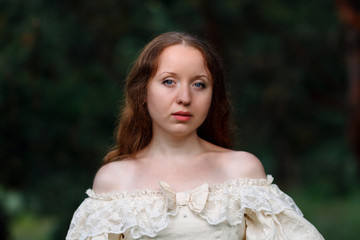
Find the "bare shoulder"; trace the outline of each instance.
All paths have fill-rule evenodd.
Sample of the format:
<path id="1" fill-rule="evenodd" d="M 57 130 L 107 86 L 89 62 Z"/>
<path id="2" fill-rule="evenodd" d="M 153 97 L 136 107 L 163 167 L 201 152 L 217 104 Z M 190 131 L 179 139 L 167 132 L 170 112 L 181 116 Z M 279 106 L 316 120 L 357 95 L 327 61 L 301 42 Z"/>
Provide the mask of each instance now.
<path id="1" fill-rule="evenodd" d="M 223 169 L 227 174 L 231 178 L 254 178 L 252 179 L 266 178 L 266 176 L 263 165 L 259 159 L 251 153 L 243 151 L 228 151 L 221 154 L 221 164 Z"/>
<path id="2" fill-rule="evenodd" d="M 133 168 L 132 164 L 130 160 L 123 160 L 119 161 L 115 161 L 104 165 L 100 168 L 96 174 L 93 184 L 93 190 L 97 193 L 102 193 L 106 192 L 119 191 L 123 190 L 129 180 L 130 173 L 131 173 Z"/>

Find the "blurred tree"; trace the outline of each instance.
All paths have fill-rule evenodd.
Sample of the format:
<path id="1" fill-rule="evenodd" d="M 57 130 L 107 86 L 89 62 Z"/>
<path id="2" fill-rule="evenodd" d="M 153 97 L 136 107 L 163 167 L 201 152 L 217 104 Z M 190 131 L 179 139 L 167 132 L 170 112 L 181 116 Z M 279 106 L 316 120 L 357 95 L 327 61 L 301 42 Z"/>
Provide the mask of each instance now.
<path id="1" fill-rule="evenodd" d="M 339 17 L 345 26 L 344 30 L 345 34 L 346 52 L 345 52 L 347 63 L 347 67 L 349 82 L 348 92 L 349 116 L 349 124 L 348 128 L 349 138 L 353 149 L 357 156 L 358 177 L 360 174 L 360 2 L 355 0 L 337 0 L 336 2 L 338 7 Z"/>
<path id="2" fill-rule="evenodd" d="M 116 123 L 116 116 L 121 101 L 123 80 L 131 64 L 146 42 L 160 33 L 168 31 L 186 31 L 207 39 L 214 44 L 224 59 L 234 111 L 233 117 L 238 126 L 236 138 L 236 148 L 252 152 L 260 158 L 268 172 L 274 175 L 279 185 L 313 188 L 316 194 L 333 195 L 351 193 L 355 175 L 353 156 L 346 140 L 346 93 L 352 91 L 350 99 L 357 99 L 358 87 L 346 88 L 343 54 L 346 50 L 350 60 L 348 66 L 358 66 L 358 36 L 357 27 L 348 27 L 344 30 L 356 37 L 343 42 L 342 29 L 338 22 L 334 5 L 329 0 L 307 1 L 273 0 L 269 1 L 233 0 L 216 1 L 190 0 L 179 1 L 157 0 L 109 0 L 105 1 L 55 0 L 50 1 L 42 0 L 23 1 L 19 0 L 1 0 L 0 8 L 0 157 L 3 161 L 0 170 L 0 182 L 5 191 L 16 190 L 25 199 L 22 211 L 47 216 L 56 216 L 57 221 L 53 239 L 64 239 L 72 213 L 85 196 L 83 191 L 91 185 L 93 176 L 101 163 L 101 159 L 112 143 L 112 132 Z M 353 120 L 356 126 L 351 126 L 355 151 L 359 150 L 356 129 L 359 120 Z M 358 5 L 347 5 L 354 14 L 358 16 Z M 339 7 L 346 3 L 357 4 L 356 1 L 339 1 Z M 358 108 L 353 103 L 352 111 L 355 115 Z M 16 221 L 16 214 L 9 216 Z"/>
<path id="3" fill-rule="evenodd" d="M 0 235 L 0 239 L 7 240 L 5 239 L 9 239 L 9 235 L 8 224 L 9 220 L 6 215 L 6 212 L 0 204 Z"/>

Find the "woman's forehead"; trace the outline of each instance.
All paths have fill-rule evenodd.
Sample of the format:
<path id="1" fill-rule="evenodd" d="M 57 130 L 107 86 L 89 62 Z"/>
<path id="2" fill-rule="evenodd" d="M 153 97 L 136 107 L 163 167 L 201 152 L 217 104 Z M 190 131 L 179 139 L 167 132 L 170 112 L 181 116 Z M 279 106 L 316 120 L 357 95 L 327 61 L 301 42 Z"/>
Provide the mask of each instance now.
<path id="1" fill-rule="evenodd" d="M 211 79 L 211 74 L 207 66 L 206 61 L 204 57 L 202 52 L 198 49 L 192 46 L 180 44 L 176 44 L 178 45 L 173 45 L 166 48 L 162 51 L 157 60 L 156 69 L 154 69 L 156 75 L 160 74 L 163 72 L 175 72 L 178 70 L 183 70 L 184 68 L 188 71 L 192 71 L 198 75 L 205 75 Z"/>

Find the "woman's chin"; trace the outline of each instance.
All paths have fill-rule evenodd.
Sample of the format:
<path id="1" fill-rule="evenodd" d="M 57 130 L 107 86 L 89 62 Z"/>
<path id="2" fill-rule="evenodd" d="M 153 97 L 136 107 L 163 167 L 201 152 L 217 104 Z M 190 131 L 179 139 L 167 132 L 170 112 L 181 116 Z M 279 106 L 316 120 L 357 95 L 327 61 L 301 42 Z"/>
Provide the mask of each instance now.
<path id="1" fill-rule="evenodd" d="M 175 137 L 181 137 L 181 138 L 190 136 L 196 134 L 196 128 L 180 127 L 176 127 L 178 128 L 172 129 L 167 133 Z"/>

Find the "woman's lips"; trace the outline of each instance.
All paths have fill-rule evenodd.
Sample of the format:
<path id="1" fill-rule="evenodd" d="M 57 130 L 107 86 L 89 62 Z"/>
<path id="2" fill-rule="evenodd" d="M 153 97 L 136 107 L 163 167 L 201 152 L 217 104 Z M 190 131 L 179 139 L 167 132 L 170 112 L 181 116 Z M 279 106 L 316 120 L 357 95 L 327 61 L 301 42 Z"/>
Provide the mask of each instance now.
<path id="1" fill-rule="evenodd" d="M 178 111 L 180 112 L 176 112 L 171 115 L 176 119 L 176 120 L 186 122 L 184 121 L 189 121 L 191 119 L 192 115 L 192 114 L 188 112 Z"/>

